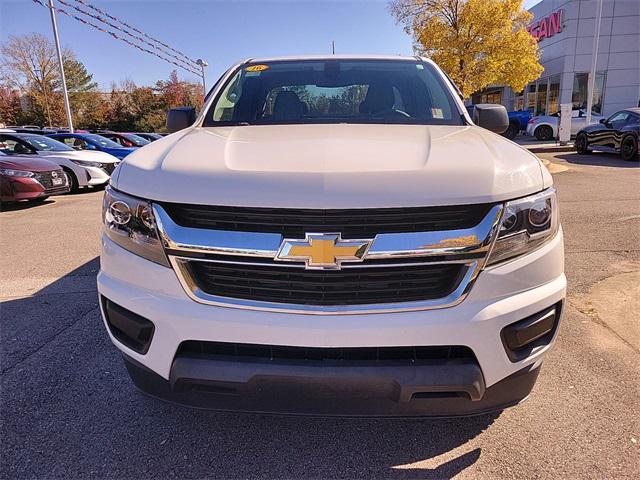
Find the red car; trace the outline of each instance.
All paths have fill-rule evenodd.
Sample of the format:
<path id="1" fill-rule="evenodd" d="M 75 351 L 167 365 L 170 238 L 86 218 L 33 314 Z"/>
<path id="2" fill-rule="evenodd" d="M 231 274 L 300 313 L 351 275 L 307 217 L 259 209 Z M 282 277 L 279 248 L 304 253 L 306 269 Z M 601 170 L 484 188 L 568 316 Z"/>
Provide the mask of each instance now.
<path id="1" fill-rule="evenodd" d="M 70 189 L 63 171 L 59 165 L 44 159 L 22 156 L 8 156 L 0 153 L 0 201 L 4 202 L 25 200 L 32 201 L 43 201 L 51 195 L 57 195 L 67 193 Z"/>

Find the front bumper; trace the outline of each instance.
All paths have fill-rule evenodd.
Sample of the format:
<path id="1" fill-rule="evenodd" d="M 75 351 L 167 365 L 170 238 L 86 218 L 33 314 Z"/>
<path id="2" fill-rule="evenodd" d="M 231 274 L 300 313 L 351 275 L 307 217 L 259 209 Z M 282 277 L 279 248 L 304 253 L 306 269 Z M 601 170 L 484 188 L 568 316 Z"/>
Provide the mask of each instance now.
<path id="1" fill-rule="evenodd" d="M 124 354 L 125 366 L 136 386 L 148 395 L 167 401 L 195 408 L 262 413 L 283 413 L 293 415 L 350 416 L 420 416 L 441 417 L 482 414 L 512 406 L 526 398 L 532 390 L 541 367 L 536 364 L 524 368 L 488 388 L 484 385 L 482 373 L 477 365 L 427 366 L 387 368 L 364 367 L 360 368 L 323 367 L 321 375 L 302 366 L 270 366 L 240 363 L 213 364 L 205 360 L 191 359 L 178 359 L 174 365 L 171 380 L 167 380 Z M 469 393 L 453 394 L 459 389 L 468 389 Z"/>
<path id="2" fill-rule="evenodd" d="M 503 345 L 500 333 L 504 327 L 528 317 L 563 301 L 566 287 L 563 265 L 562 231 L 555 238 L 531 254 L 481 272 L 468 297 L 455 307 L 423 311 L 322 316 L 247 310 L 200 304 L 189 298 L 180 284 L 174 271 L 131 254 L 104 236 L 98 285 L 100 295 L 154 323 L 153 337 L 147 353 L 140 354 L 120 342 L 109 332 L 114 343 L 125 354 L 129 370 L 137 386 L 153 395 L 192 406 L 274 412 L 358 415 L 448 415 L 477 413 L 518 403 L 531 390 L 544 355 L 556 338 L 533 349 L 528 356 L 519 360 L 510 359 Z M 471 349 L 477 361 L 462 368 L 439 367 L 437 377 L 450 380 L 456 378 L 466 387 L 452 391 L 468 391 L 469 385 L 483 384 L 479 396 L 411 399 L 403 404 L 390 385 L 403 389 L 397 373 L 372 376 L 355 394 L 341 395 L 339 385 L 352 384 L 326 369 L 298 373 L 292 368 L 277 372 L 245 371 L 231 383 L 243 383 L 240 396 L 211 392 L 202 400 L 202 393 L 181 391 L 176 380 L 191 377 L 205 381 L 220 381 L 237 372 L 238 363 L 219 365 L 213 370 L 205 364 L 175 357 L 181 343 L 191 340 L 266 345 L 282 345 L 306 347 L 372 347 L 461 345 Z M 245 395 L 255 389 L 256 382 L 267 391 L 292 392 L 287 397 L 277 394 L 271 402 L 268 395 Z M 432 386 L 438 384 L 433 372 L 421 372 L 410 366 L 410 375 L 423 375 L 423 381 Z M 300 392 L 305 386 L 318 394 L 308 395 Z M 257 381 L 269 377 L 268 385 Z M 439 385 L 450 391 L 453 385 Z M 367 378 L 364 374 L 358 373 L 356 378 Z"/>
<path id="3" fill-rule="evenodd" d="M 67 185 L 58 186 L 47 189 L 39 182 L 35 179 L 28 177 L 3 177 L 0 181 L 0 199 L 3 201 L 10 201 L 33 200 L 43 197 L 67 193 L 69 189 Z"/>
<path id="4" fill-rule="evenodd" d="M 96 167 L 82 167 L 84 171 L 84 178 L 78 178 L 80 186 L 100 186 L 105 185 L 109 182 L 110 178 L 110 174 L 102 168 Z"/>
<path id="5" fill-rule="evenodd" d="M 533 136 L 533 132 L 536 125 L 531 123 L 528 123 L 525 132 L 525 134 L 529 136 Z"/>

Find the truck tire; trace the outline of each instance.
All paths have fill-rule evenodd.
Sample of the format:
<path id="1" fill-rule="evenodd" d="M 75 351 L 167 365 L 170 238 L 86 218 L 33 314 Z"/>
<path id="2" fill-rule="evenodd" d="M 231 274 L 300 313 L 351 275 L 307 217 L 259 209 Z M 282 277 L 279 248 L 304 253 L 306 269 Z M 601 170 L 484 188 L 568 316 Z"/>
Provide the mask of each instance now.
<path id="1" fill-rule="evenodd" d="M 627 135 L 622 139 L 620 151 L 621 156 L 623 160 L 628 161 L 636 161 L 640 160 L 638 148 L 638 141 L 631 135 Z"/>
<path id="2" fill-rule="evenodd" d="M 550 126 L 546 125 L 542 125 L 538 127 L 534 130 L 534 135 L 537 140 L 543 141 L 547 141 L 553 139 L 553 130 Z"/>
<path id="3" fill-rule="evenodd" d="M 520 130 L 518 122 L 510 122 L 509 126 L 506 131 L 501 134 L 509 140 L 513 140 L 518 134 Z"/>

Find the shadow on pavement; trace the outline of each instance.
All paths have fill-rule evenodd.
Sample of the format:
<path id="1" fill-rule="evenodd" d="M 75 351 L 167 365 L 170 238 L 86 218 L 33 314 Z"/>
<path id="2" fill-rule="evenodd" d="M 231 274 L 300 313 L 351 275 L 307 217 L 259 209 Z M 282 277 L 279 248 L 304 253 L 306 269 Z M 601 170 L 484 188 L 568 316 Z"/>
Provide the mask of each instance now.
<path id="1" fill-rule="evenodd" d="M 56 195 L 50 196 L 45 200 L 10 202 L 3 202 L 0 206 L 0 212 L 24 210 L 49 204 L 54 203 L 57 198 L 63 196 L 76 196 L 94 192 L 102 191 L 106 188 L 106 184 L 98 186 L 81 189 L 76 192 L 69 192 L 62 195 Z"/>
<path id="2" fill-rule="evenodd" d="M 43 201 L 30 201 L 8 202 L 3 202 L 0 206 L 0 212 L 24 210 L 48 204 L 54 203 L 54 197 L 49 197 Z"/>
<path id="3" fill-rule="evenodd" d="M 640 162 L 623 161 L 618 154 L 603 152 L 594 152 L 590 154 L 580 154 L 573 152 L 574 153 L 556 154 L 555 158 L 564 160 L 571 164 L 574 164 L 590 166 L 599 166 L 623 168 L 640 168 Z"/>
<path id="4" fill-rule="evenodd" d="M 2 432 L 2 450 L 0 470 L 5 478 L 101 477 L 130 478 L 195 478 L 212 477 L 235 478 L 451 478 L 476 462 L 482 452 L 477 448 L 428 461 L 428 467 L 412 465 L 450 452 L 480 434 L 494 422 L 500 413 L 467 418 L 432 420 L 313 418 L 221 413 L 187 409 L 149 398 L 138 392 L 129 379 L 118 351 L 111 343 L 104 329 L 98 307 L 95 280 L 100 261 L 95 258 L 30 296 L 6 301 L 0 305 Z"/>

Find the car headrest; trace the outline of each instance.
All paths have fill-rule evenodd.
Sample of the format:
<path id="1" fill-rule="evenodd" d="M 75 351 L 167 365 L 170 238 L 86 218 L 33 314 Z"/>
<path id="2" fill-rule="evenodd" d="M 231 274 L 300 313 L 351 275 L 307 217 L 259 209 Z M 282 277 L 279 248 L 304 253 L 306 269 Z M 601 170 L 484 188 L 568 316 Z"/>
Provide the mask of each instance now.
<path id="1" fill-rule="evenodd" d="M 276 96 L 273 113 L 273 120 L 298 120 L 302 118 L 304 111 L 304 107 L 297 94 L 291 91 L 282 91 Z"/>
<path id="2" fill-rule="evenodd" d="M 365 98 L 359 107 L 360 113 L 369 114 L 376 113 L 392 109 L 394 105 L 395 98 L 392 86 L 387 83 L 372 83 L 368 89 Z"/>

